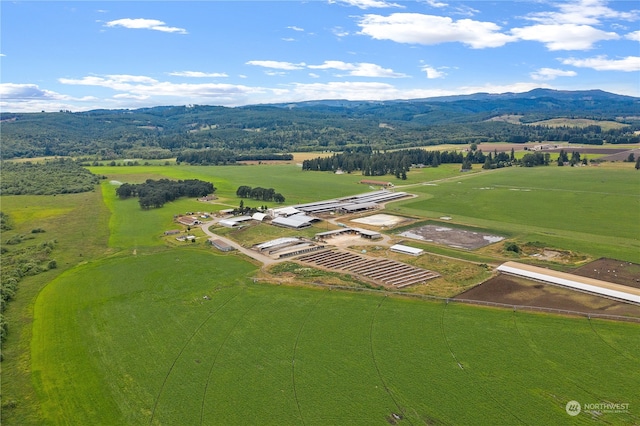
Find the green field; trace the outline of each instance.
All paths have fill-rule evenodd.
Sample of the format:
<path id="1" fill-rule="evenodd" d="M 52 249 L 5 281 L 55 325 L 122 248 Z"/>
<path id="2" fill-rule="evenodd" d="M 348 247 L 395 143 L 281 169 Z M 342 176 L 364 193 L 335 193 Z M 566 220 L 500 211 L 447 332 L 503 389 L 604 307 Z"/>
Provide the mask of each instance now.
<path id="1" fill-rule="evenodd" d="M 569 420 L 563 406 L 569 401 L 630 403 L 631 413 L 604 415 L 601 420 L 621 424 L 640 420 L 640 396 L 631 391 L 640 379 L 640 334 L 637 325 L 531 314 L 363 294 L 253 284 L 247 278 L 255 267 L 234 257 L 183 249 L 143 256 L 118 257 L 73 270 L 51 283 L 41 294 L 35 307 L 32 373 L 39 391 L 44 419 L 56 424 L 217 424 L 220 418 L 227 424 L 383 424 L 392 413 L 403 414 L 407 424 L 430 422 L 453 424 L 510 424 L 535 420 L 539 424 L 563 424 Z M 589 349 L 576 358 L 575 345 Z"/>
<path id="2" fill-rule="evenodd" d="M 416 199 L 399 202 L 392 205 L 391 210 L 399 213 L 434 218 L 449 216 L 456 222 L 514 235 L 523 240 L 548 242 L 551 246 L 580 251 L 597 257 L 604 256 L 640 262 L 640 174 L 632 168 L 562 167 L 549 166 L 533 168 L 507 168 L 469 177 L 465 176 L 440 183 L 436 186 L 414 186 L 406 190 L 421 195 Z"/>
<path id="3" fill-rule="evenodd" d="M 395 414 L 404 418 L 398 424 L 585 424 L 597 421 L 613 424 L 640 424 L 640 368 L 640 331 L 639 324 L 529 313 L 386 295 L 380 292 L 331 290 L 253 282 L 260 273 L 258 265 L 239 254 L 221 254 L 201 243 L 179 244 L 162 237 L 163 230 L 178 228 L 172 215 L 189 211 L 215 211 L 240 202 L 234 195 L 238 185 L 273 187 L 287 198 L 287 205 L 370 191 L 357 183 L 363 176 L 302 172 L 295 164 L 227 167 L 156 166 L 96 167 L 91 170 L 109 176 L 95 192 L 60 196 L 3 196 L 1 210 L 14 218 L 17 234 L 40 226 L 47 232 L 36 237 L 59 240 L 53 255 L 60 269 L 24 279 L 6 313 L 11 331 L 2 351 L 2 425 L 81 424 L 119 425 L 156 424 L 390 424 Z M 627 166 L 514 168 L 461 174 L 454 165 L 411 171 L 402 189 L 420 197 L 387 205 L 385 213 L 413 215 L 429 221 L 448 214 L 455 223 L 495 231 L 518 241 L 542 241 L 552 247 L 640 262 L 640 173 Z M 133 182 L 161 178 L 210 180 L 218 189 L 219 205 L 182 199 L 155 210 L 141 211 L 136 200 L 118 200 L 110 180 Z M 587 405 L 607 402 L 629 404 L 627 412 L 568 416 L 564 407 L 572 399 Z M 240 241 L 246 232 L 247 244 L 279 234 L 262 224 L 232 236 Z M 460 257 L 477 262 L 491 260 L 495 254 L 464 252 Z M 420 247 L 454 257 L 460 251 L 424 243 Z"/>

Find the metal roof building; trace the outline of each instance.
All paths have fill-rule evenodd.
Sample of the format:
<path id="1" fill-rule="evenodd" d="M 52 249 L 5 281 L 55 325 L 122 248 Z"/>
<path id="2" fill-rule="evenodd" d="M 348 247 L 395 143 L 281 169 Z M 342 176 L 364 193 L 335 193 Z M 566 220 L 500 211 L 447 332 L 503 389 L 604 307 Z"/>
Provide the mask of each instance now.
<path id="1" fill-rule="evenodd" d="M 640 304 L 640 289 L 636 288 L 571 274 L 514 262 L 506 262 L 496 269 L 501 272 L 571 288 L 578 290 L 596 294 L 638 304 Z"/>
<path id="2" fill-rule="evenodd" d="M 296 229 L 304 228 L 310 226 L 313 222 L 321 220 L 320 219 L 302 214 L 298 214 L 287 217 L 278 217 L 272 220 L 272 224 L 285 227 Z"/>
<path id="3" fill-rule="evenodd" d="M 252 220 L 252 216 L 237 216 L 239 217 L 235 217 L 221 220 L 218 223 L 223 226 L 228 227 L 234 227 L 245 221 Z"/>
<path id="4" fill-rule="evenodd" d="M 399 244 L 396 244 L 390 247 L 391 251 L 404 254 L 408 254 L 413 256 L 417 256 L 423 253 L 425 251 L 422 249 L 416 248 Z"/>

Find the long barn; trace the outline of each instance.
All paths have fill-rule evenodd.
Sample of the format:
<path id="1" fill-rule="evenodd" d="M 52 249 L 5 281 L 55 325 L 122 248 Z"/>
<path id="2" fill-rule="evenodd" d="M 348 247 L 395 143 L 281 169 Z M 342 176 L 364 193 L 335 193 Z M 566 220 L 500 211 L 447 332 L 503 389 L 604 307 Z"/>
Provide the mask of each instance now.
<path id="1" fill-rule="evenodd" d="M 637 304 L 640 304 L 640 288 L 636 288 L 572 274 L 514 262 L 506 262 L 498 267 L 497 270 L 503 273 L 531 279 L 574 289 Z"/>

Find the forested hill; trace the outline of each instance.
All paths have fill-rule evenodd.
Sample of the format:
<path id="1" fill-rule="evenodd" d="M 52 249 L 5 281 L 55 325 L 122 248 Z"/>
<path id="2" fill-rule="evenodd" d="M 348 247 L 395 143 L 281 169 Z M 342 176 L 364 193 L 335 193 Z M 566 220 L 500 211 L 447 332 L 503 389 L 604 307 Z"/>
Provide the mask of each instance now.
<path id="1" fill-rule="evenodd" d="M 537 89 L 528 93 L 495 95 L 481 94 L 432 99 L 374 102 L 333 100 L 230 108 L 215 106 L 169 106 L 129 110 L 97 110 L 85 112 L 31 113 L 1 113 L 2 158 L 29 157 L 56 155 L 91 156 L 97 159 L 129 158 L 172 158 L 188 150 L 212 148 L 230 150 L 236 153 L 274 153 L 323 150 L 341 151 L 345 148 L 365 145 L 374 149 L 401 148 L 448 143 L 463 143 L 489 141 L 522 142 L 544 140 L 554 140 L 581 143 L 629 143 L 637 140 L 633 132 L 640 129 L 640 98 L 622 96 L 596 90 L 571 92 Z M 532 123 L 553 118 L 582 118 L 615 121 L 627 126 L 606 129 L 596 124 L 581 128 L 549 127 Z M 513 117 L 503 121 L 503 116 Z"/>

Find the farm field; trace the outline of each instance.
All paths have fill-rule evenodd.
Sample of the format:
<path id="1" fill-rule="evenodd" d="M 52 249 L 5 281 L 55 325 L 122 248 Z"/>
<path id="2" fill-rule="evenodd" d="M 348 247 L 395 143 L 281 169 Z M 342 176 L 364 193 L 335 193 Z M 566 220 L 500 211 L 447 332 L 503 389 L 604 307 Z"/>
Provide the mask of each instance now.
<path id="1" fill-rule="evenodd" d="M 640 261 L 640 175 L 631 167 L 558 167 L 550 166 L 534 168 L 506 168 L 487 173 L 451 179 L 429 186 L 421 185 L 403 189 L 421 196 L 416 199 L 401 201 L 392 205 L 389 212 L 434 218 L 449 216 L 455 222 L 518 236 L 522 240 L 545 242 L 549 245 L 591 254 L 597 257 L 603 256 L 636 262 Z"/>
<path id="2" fill-rule="evenodd" d="M 626 413 L 583 413 L 574 420 L 579 424 L 597 420 L 613 424 L 640 424 L 639 370 L 640 336 L 638 324 L 496 309 L 421 299 L 421 289 L 402 297 L 367 290 L 339 291 L 300 285 L 277 285 L 256 263 L 237 253 L 220 254 L 199 240 L 181 245 L 161 234 L 177 227 L 172 215 L 189 211 L 214 211 L 239 205 L 235 192 L 239 185 L 273 187 L 287 198 L 287 205 L 371 191 L 359 175 L 303 172 L 296 166 L 283 164 L 222 167 L 162 166 L 91 167 L 92 171 L 108 177 L 93 193 L 58 196 L 3 196 L 3 211 L 16 218 L 16 232 L 26 233 L 40 225 L 48 231 L 37 238 L 58 239 L 59 269 L 25 279 L 7 312 L 11 331 L 3 351 L 3 425 L 77 424 L 421 424 L 566 424 L 570 419 L 565 411 L 566 402 L 630 404 Z M 627 164 L 609 164 L 598 167 L 561 167 L 519 168 L 459 173 L 459 164 L 413 170 L 396 187 L 419 197 L 389 204 L 384 212 L 437 222 L 444 215 L 460 227 L 478 227 L 522 244 L 530 241 L 595 257 L 607 257 L 639 263 L 640 248 L 640 173 Z M 213 181 L 218 198 L 213 204 L 181 199 L 154 210 L 142 211 L 136 200 L 118 200 L 111 180 L 134 182 L 163 178 Z M 483 249 L 463 251 L 432 244 L 412 244 L 434 253 L 412 260 L 456 280 L 442 291 L 457 287 L 460 276 L 490 274 L 479 263 L 495 263 L 507 258 L 495 244 Z M 224 231 L 246 246 L 291 233 L 261 224 L 244 231 Z M 445 255 L 473 261 L 450 261 Z"/>
<path id="3" fill-rule="evenodd" d="M 629 403 L 629 413 L 603 414 L 600 420 L 620 424 L 640 421 L 638 394 L 630 391 L 639 380 L 640 335 L 635 324 L 540 315 L 451 304 L 387 297 L 382 293 L 355 293 L 254 284 L 248 278 L 256 268 L 240 259 L 186 248 L 141 256 L 117 256 L 67 272 L 45 288 L 35 304 L 32 372 L 42 405 L 43 419 L 54 423 L 93 424 L 211 424 L 225 418 L 224 424 L 383 424 L 395 414 L 406 419 L 401 423 L 508 424 L 534 421 L 562 425 L 568 418 L 564 408 L 568 400 Z M 575 358 L 575 341 L 590 350 Z"/>

